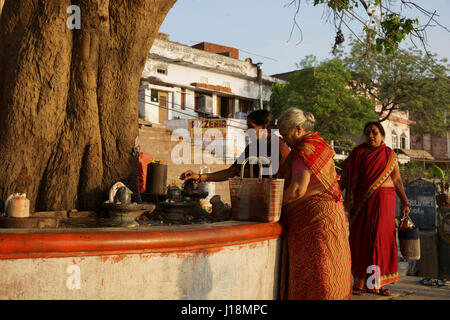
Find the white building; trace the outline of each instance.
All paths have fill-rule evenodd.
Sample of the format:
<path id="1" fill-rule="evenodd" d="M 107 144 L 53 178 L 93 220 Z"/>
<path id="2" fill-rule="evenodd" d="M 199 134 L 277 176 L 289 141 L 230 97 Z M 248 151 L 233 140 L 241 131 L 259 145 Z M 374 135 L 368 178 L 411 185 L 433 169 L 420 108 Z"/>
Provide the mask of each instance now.
<path id="1" fill-rule="evenodd" d="M 399 163 L 406 163 L 410 161 L 410 157 L 402 150 L 407 150 L 411 149 L 410 124 L 416 123 L 409 119 L 409 112 L 405 112 L 393 111 L 387 120 L 385 120 L 381 123 L 385 132 L 385 136 L 384 140 L 385 144 L 397 153 Z M 350 137 L 357 145 L 366 141 L 363 133 L 359 136 L 352 136 Z M 335 149 L 337 153 L 335 158 L 342 160 L 348 156 L 349 152 Z M 380 107 L 376 106 L 374 111 L 378 112 L 381 110 Z M 384 117 L 386 113 L 381 116 Z"/>
<path id="2" fill-rule="evenodd" d="M 139 117 L 151 123 L 165 124 L 165 120 L 178 119 L 192 119 L 202 117 L 207 118 L 214 117 L 244 119 L 248 111 L 260 108 L 261 104 L 266 106 L 270 98 L 272 84 L 281 80 L 262 75 L 261 68 L 249 58 L 244 61 L 238 59 L 239 53 L 237 49 L 204 42 L 191 47 L 189 46 L 169 41 L 167 35 L 160 34 L 160 37 L 155 39 L 144 68 L 141 79 L 141 84 L 139 92 Z"/>
<path id="3" fill-rule="evenodd" d="M 404 152 L 399 152 L 400 149 L 407 150 L 411 149 L 411 145 L 410 124 L 416 123 L 409 119 L 409 111 L 398 112 L 400 111 L 393 111 L 387 120 L 383 121 L 382 125 L 385 131 L 385 142 L 387 146 L 388 146 L 397 152 L 398 158 L 399 163 L 406 163 L 410 161 L 410 157 Z M 376 110 L 378 113 L 380 109 L 376 107 Z"/>
<path id="4" fill-rule="evenodd" d="M 139 117 L 147 122 L 163 124 L 171 131 L 178 129 L 192 130 L 194 119 L 211 123 L 223 133 L 223 139 L 216 138 L 215 144 L 228 159 L 236 158 L 243 150 L 245 146 L 243 131 L 247 128 L 246 121 L 246 116 L 249 111 L 267 107 L 270 98 L 272 85 L 276 82 L 286 83 L 285 81 L 263 75 L 260 63 L 255 64 L 249 57 L 245 61 L 239 60 L 239 53 L 238 49 L 205 42 L 200 43 L 191 47 L 186 45 L 169 41 L 168 35 L 160 34 L 155 40 L 148 56 L 141 78 L 141 83 L 139 91 Z M 206 148 L 210 142 L 194 142 Z M 211 119 L 219 119 L 224 121 L 211 121 Z M 199 126 L 197 121 L 194 126 Z"/>

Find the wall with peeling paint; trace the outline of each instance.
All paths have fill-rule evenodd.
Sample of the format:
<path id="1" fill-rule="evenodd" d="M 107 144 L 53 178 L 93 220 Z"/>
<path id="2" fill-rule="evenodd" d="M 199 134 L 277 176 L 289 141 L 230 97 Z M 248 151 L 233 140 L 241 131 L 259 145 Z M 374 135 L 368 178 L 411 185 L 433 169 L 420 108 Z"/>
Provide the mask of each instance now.
<path id="1" fill-rule="evenodd" d="M 196 65 L 205 68 L 211 69 L 221 73 L 234 75 L 253 79 L 257 77 L 257 69 L 255 65 L 248 61 L 243 61 L 202 50 L 193 48 L 186 45 L 161 39 L 155 39 L 149 54 L 149 58 L 158 57 L 159 60 L 174 61 L 180 64 L 189 65 Z"/>
<path id="2" fill-rule="evenodd" d="M 273 239 L 246 244 L 201 250 L 196 252 L 159 253 L 77 257 L 8 259 L 0 261 L 0 299 L 176 299 L 276 299 L 278 286 L 280 239 Z M 76 288 L 79 279 L 79 289 Z"/>

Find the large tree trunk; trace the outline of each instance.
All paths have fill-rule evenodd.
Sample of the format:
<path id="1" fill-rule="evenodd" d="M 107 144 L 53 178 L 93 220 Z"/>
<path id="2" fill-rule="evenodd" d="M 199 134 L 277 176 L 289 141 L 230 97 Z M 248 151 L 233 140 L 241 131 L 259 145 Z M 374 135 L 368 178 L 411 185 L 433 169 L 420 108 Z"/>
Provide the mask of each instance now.
<path id="1" fill-rule="evenodd" d="M 140 76 L 155 36 L 166 15 L 176 0 L 60 0 L 56 1 L 36 0 L 6 0 L 0 19 L 0 212 L 7 196 L 14 192 L 25 192 L 31 201 L 32 210 L 94 209 L 107 198 L 107 191 L 114 182 L 127 178 L 135 164 L 131 153 L 137 133 L 138 105 L 137 99 Z M 81 29 L 70 30 L 65 23 L 71 14 L 66 11 L 71 4 L 81 8 Z"/>

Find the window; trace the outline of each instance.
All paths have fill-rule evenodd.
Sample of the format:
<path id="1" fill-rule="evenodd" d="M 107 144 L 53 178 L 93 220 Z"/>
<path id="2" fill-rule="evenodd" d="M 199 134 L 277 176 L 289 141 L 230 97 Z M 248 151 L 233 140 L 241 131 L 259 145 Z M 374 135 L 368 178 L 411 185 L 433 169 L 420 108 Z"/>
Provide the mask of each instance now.
<path id="1" fill-rule="evenodd" d="M 403 132 L 400 139 L 400 147 L 403 149 L 407 149 L 407 138 L 405 134 Z"/>
<path id="2" fill-rule="evenodd" d="M 205 114 L 212 114 L 212 95 L 208 94 L 195 92 L 194 101 L 194 110 L 197 112 Z"/>
<path id="3" fill-rule="evenodd" d="M 158 91 L 153 89 L 151 89 L 151 101 L 154 102 L 158 102 Z"/>
<path id="4" fill-rule="evenodd" d="M 246 113 L 247 113 L 253 109 L 253 101 L 249 100 L 245 100 L 241 99 L 239 101 L 239 112 Z"/>
<path id="5" fill-rule="evenodd" d="M 167 69 L 163 68 L 157 68 L 157 73 L 160 74 L 167 75 Z"/>
<path id="6" fill-rule="evenodd" d="M 395 131 L 392 131 L 392 147 L 393 149 L 397 149 L 398 147 L 398 136 Z"/>
<path id="7" fill-rule="evenodd" d="M 185 110 L 186 91 L 185 88 L 181 88 L 181 89 L 180 106 L 182 110 Z"/>

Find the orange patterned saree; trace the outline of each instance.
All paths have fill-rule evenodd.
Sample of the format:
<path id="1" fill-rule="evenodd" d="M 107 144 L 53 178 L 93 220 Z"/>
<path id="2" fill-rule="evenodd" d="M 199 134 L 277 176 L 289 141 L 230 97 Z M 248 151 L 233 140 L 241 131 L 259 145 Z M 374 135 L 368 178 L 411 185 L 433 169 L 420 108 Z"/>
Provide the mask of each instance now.
<path id="1" fill-rule="evenodd" d="M 282 219 L 286 229 L 283 250 L 281 285 L 281 299 L 310 300 L 338 300 L 351 298 L 351 268 L 350 251 L 345 222 L 345 215 L 333 159 L 334 151 L 316 132 L 303 138 L 286 159 L 286 163 L 281 174 L 286 179 L 285 187 L 289 187 L 292 171 L 291 161 L 296 157 L 301 157 L 316 178 L 323 186 L 325 191 L 305 199 L 301 198 L 283 208 Z"/>
<path id="2" fill-rule="evenodd" d="M 354 149 L 342 165 L 344 171 L 347 178 L 346 183 L 345 205 L 349 213 L 350 229 L 350 243 L 352 258 L 352 271 L 354 279 L 354 286 L 359 289 L 369 289 L 378 292 L 378 287 L 398 280 L 398 257 L 395 234 L 395 188 L 391 187 L 387 188 L 381 186 L 393 171 L 396 163 L 396 154 L 390 148 L 383 144 L 374 151 L 366 154 L 366 144 L 361 144 Z M 375 282 L 375 270 L 377 270 L 378 283 Z"/>

